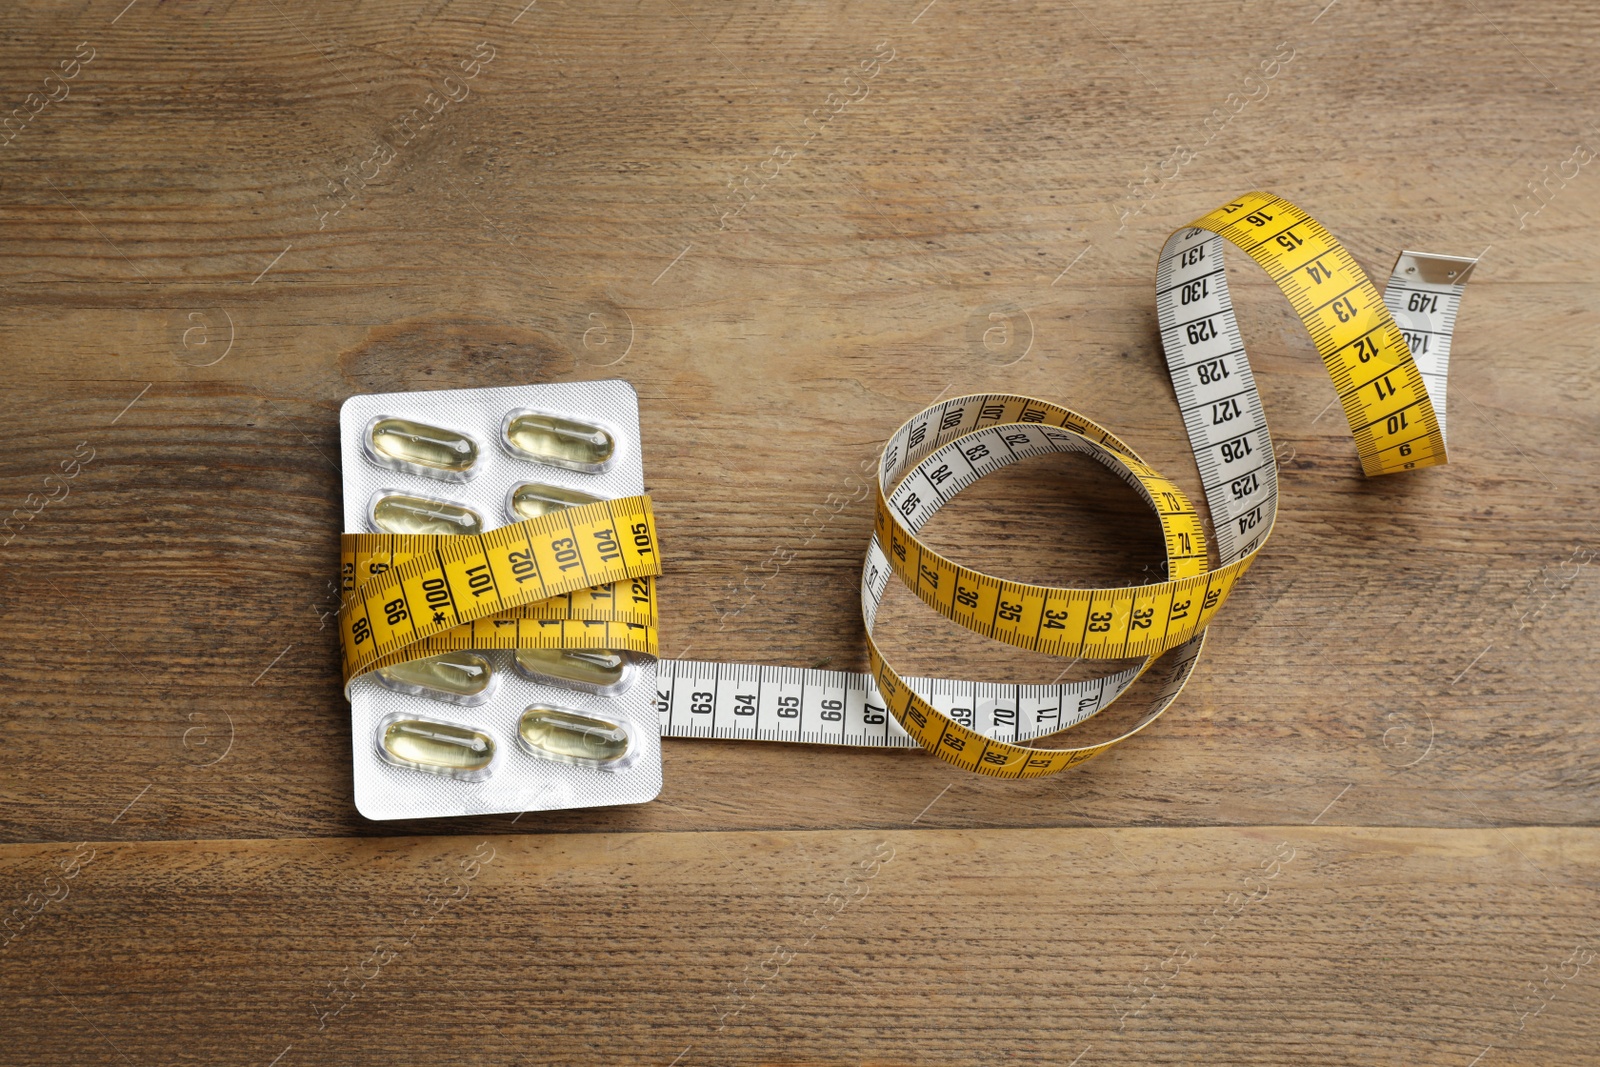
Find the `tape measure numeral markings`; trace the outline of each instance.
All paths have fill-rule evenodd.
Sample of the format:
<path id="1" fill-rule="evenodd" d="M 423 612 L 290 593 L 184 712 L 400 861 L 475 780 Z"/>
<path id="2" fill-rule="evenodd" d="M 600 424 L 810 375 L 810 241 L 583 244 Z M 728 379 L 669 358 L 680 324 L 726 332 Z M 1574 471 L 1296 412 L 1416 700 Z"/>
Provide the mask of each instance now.
<path id="1" fill-rule="evenodd" d="M 929 606 L 969 629 L 1017 647 L 1063 656 L 1132 657 L 1163 650 L 1192 634 L 1200 615 L 1183 601 L 1206 601 L 1205 541 L 1198 517 L 1182 491 L 1138 461 L 1074 432 L 1057 428 L 1073 415 L 1066 409 L 1052 408 L 1043 424 L 1017 424 L 1000 429 L 976 430 L 937 448 L 913 467 L 879 511 L 878 538 L 887 542 L 890 568 Z M 1140 493 L 1156 512 L 1163 528 L 1169 571 L 1182 580 L 1124 589 L 1061 589 L 1004 581 L 955 564 L 916 539 L 916 532 L 962 488 L 1010 463 L 1051 452 L 1080 452 L 1102 461 Z M 966 478 L 952 481 L 949 493 L 918 493 L 919 487 L 938 487 L 940 473 L 949 469 L 949 457 L 986 449 L 985 466 Z M 985 442 L 998 439 L 1009 445 L 1003 450 L 988 449 Z"/>
<path id="2" fill-rule="evenodd" d="M 585 588 L 660 574 L 660 562 L 653 517 L 647 497 L 640 496 L 587 504 L 475 535 L 418 535 L 406 546 L 412 557 L 359 585 L 341 606 L 340 627 L 346 681 L 381 664 L 429 654 L 418 647 L 424 641 L 474 621 Z M 640 627 L 641 636 L 619 646 L 655 654 L 654 627 Z M 594 628 L 568 622 L 562 623 L 563 639 Z M 625 637 L 630 631 L 628 624 L 599 623 L 608 633 Z M 532 647 L 559 647 L 548 634 Z M 609 647 L 584 640 L 576 647 Z"/>
<path id="3" fill-rule="evenodd" d="M 1384 293 L 1384 303 L 1397 324 L 1429 391 L 1442 440 L 1447 442 L 1445 392 L 1450 347 L 1464 284 L 1471 275 L 1475 261 L 1468 258 L 1432 255 L 1405 252 L 1399 258 Z"/>
<path id="4" fill-rule="evenodd" d="M 889 713 L 873 677 L 861 673 L 665 659 L 658 674 L 657 706 L 663 735 L 676 737 L 784 741 L 864 747 L 917 747 L 917 743 Z M 1136 667 L 1114 674 L 1060 686 L 999 684 L 935 678 L 907 678 L 905 683 L 924 693 L 939 712 L 968 727 L 1008 740 L 1026 740 L 1053 733 L 1087 719 L 1120 696 L 1141 672 Z"/>
<path id="5" fill-rule="evenodd" d="M 513 619 L 544 620 L 575 619 L 627 622 L 648 625 L 656 625 L 655 577 L 647 575 L 573 591 L 497 613 L 494 621 L 503 624 Z M 357 585 L 378 577 L 416 556 L 432 551 L 432 546 L 412 543 L 418 536 L 425 538 L 430 535 L 348 534 L 342 539 L 342 592 L 353 593 Z"/>
<path id="6" fill-rule="evenodd" d="M 1208 625 L 1268 539 L 1276 519 L 1278 490 L 1274 449 L 1227 285 L 1223 245 L 1233 243 L 1264 268 L 1299 315 L 1332 381 L 1368 477 L 1445 463 L 1444 390 L 1451 336 L 1472 259 L 1403 252 L 1382 298 L 1351 255 L 1315 220 L 1281 197 L 1256 191 L 1232 201 L 1171 234 L 1156 264 L 1159 334 L 1210 512 L 1219 565 L 1210 567 L 1204 524 L 1189 498 L 1115 435 L 1081 414 L 1036 398 L 999 393 L 951 398 L 915 414 L 892 434 L 880 458 L 874 529 L 863 563 L 861 593 L 869 669 L 867 674 L 668 660 L 658 673 L 657 706 L 663 735 L 891 747 L 920 746 L 954 765 L 984 775 L 1022 779 L 1057 773 L 1113 748 L 1154 722 L 1180 694 L 1200 657 Z M 624 648 L 656 655 L 655 577 L 661 569 L 648 497 L 585 505 L 477 535 L 345 535 L 341 627 L 345 678 L 451 647 Z M 1147 501 L 1161 525 L 1167 572 L 1164 580 L 1130 587 L 1073 589 L 1013 582 L 959 565 L 916 536 L 933 515 L 974 483 L 1015 462 L 1053 453 L 1085 454 L 1108 468 Z M 1056 685 L 1015 685 L 899 676 L 877 645 L 872 632 L 892 574 L 945 618 L 1006 645 L 1061 656 L 1123 662 L 1096 678 Z M 1041 748 L 1028 743 L 1073 726 L 1109 707 L 1148 672 L 1158 681 L 1134 725 L 1117 737 L 1075 747 Z"/>
<path id="7" fill-rule="evenodd" d="M 1180 491 L 1100 427 L 1075 412 L 1034 398 L 988 395 L 953 398 L 914 416 L 889 439 L 880 468 L 877 521 L 863 570 L 863 614 L 872 677 L 900 725 L 927 750 L 956 765 L 980 774 L 1019 778 L 1056 773 L 1092 757 L 1116 741 L 1073 749 L 1037 749 L 1017 743 L 1025 739 L 1006 723 L 981 724 L 945 713 L 928 698 L 933 689 L 898 676 L 877 647 L 872 632 L 890 571 L 945 617 L 1009 644 L 1096 659 L 1146 658 L 1127 681 L 1152 668 L 1160 654 L 1178 645 L 1155 704 L 1126 737 L 1154 720 L 1185 682 L 1203 640 L 1203 628 L 1231 588 L 1233 573 L 1205 571 L 1203 542 L 1193 509 Z M 996 451 L 993 469 L 1048 451 L 1085 453 L 1108 467 L 1144 497 L 1163 524 L 1170 581 L 1132 588 L 1069 590 L 1009 582 L 952 563 L 919 542 L 915 532 L 955 494 L 924 496 L 914 487 L 932 484 L 950 453 L 992 440 L 996 434 L 1007 449 Z M 1058 708 L 1078 696 L 1079 687 L 1054 687 Z M 978 626 L 962 618 L 991 605 Z M 1112 703 L 1096 699 L 1091 706 L 1091 715 Z"/>
<path id="8" fill-rule="evenodd" d="M 1403 252 L 1383 298 L 1331 234 L 1293 204 L 1271 194 L 1251 192 L 1172 234 L 1157 263 L 1159 333 L 1210 511 L 1220 564 L 1209 568 L 1202 522 L 1181 490 L 1149 467 L 1122 441 L 1084 416 L 1034 398 L 1001 395 L 954 398 L 915 414 L 892 435 L 881 457 L 874 534 L 864 562 L 861 589 L 870 671 L 867 675 L 665 662 L 658 702 L 663 734 L 873 745 L 903 745 L 896 730 L 855 717 L 884 706 L 908 737 L 951 764 L 979 773 L 1016 779 L 1057 773 L 1106 751 L 1153 723 L 1180 693 L 1200 657 L 1207 626 L 1270 536 L 1277 514 L 1277 460 L 1227 285 L 1223 242 L 1234 243 L 1268 272 L 1302 321 L 1330 376 L 1368 476 L 1444 463 L 1446 459 L 1442 412 L 1448 342 L 1471 260 Z M 1168 573 L 1165 581 L 1117 589 L 1058 589 L 1003 580 L 954 563 L 919 540 L 917 533 L 931 516 L 968 486 L 1010 463 L 1050 452 L 1085 453 L 1108 467 L 1150 503 L 1162 526 Z M 1011 687 L 898 676 L 873 639 L 873 628 L 891 573 L 942 616 L 995 640 L 1034 651 L 1099 659 L 1145 657 L 1140 665 L 1069 686 Z M 1153 668 L 1160 684 L 1133 727 L 1109 741 L 1051 750 L 1022 744 L 1094 716 Z M 1028 725 L 1024 701 L 1052 710 Z"/>

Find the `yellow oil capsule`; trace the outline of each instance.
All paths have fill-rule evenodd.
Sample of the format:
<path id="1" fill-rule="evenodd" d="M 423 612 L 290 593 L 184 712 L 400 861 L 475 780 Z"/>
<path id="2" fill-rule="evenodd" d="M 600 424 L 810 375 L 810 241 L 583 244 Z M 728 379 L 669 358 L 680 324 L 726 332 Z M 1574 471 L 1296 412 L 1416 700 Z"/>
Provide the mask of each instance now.
<path id="1" fill-rule="evenodd" d="M 370 517 L 373 527 L 382 532 L 398 534 L 477 534 L 483 532 L 483 522 L 478 513 L 465 506 L 438 499 L 391 492 L 381 492 L 372 499 Z"/>
<path id="2" fill-rule="evenodd" d="M 630 730 L 625 723 L 608 720 L 591 713 L 542 705 L 533 705 L 526 708 L 519 721 L 518 736 L 527 753 L 540 758 L 603 770 L 621 770 L 633 762 L 636 755 Z"/>
<path id="3" fill-rule="evenodd" d="M 616 451 L 616 442 L 610 431 L 600 426 L 544 412 L 524 410 L 510 412 L 502 426 L 502 441 L 513 454 L 538 462 L 569 469 L 593 473 L 602 472 L 610 466 Z"/>
<path id="4" fill-rule="evenodd" d="M 571 489 L 539 483 L 522 483 L 512 488 L 507 499 L 507 515 L 513 521 L 531 520 L 556 511 L 596 502 L 603 498 Z"/>
<path id="5" fill-rule="evenodd" d="M 364 444 L 368 457 L 380 466 L 449 481 L 464 481 L 472 476 L 479 451 L 477 443 L 468 434 L 398 417 L 378 417 L 370 422 Z"/>
<path id="6" fill-rule="evenodd" d="M 489 699 L 495 678 L 490 662 L 478 653 L 470 651 L 452 651 L 382 668 L 374 672 L 379 683 L 392 690 L 466 706 L 482 704 Z"/>
<path id="7" fill-rule="evenodd" d="M 605 696 L 615 695 L 630 687 L 634 679 L 633 658 L 626 650 L 594 649 L 566 650 L 564 649 L 516 649 L 514 660 L 517 667 L 533 680 L 579 691 Z"/>
<path id="8" fill-rule="evenodd" d="M 387 716 L 379 726 L 378 746 L 381 757 L 394 765 L 469 781 L 483 780 L 492 773 L 496 744 L 488 734 L 464 725 L 412 716 Z"/>

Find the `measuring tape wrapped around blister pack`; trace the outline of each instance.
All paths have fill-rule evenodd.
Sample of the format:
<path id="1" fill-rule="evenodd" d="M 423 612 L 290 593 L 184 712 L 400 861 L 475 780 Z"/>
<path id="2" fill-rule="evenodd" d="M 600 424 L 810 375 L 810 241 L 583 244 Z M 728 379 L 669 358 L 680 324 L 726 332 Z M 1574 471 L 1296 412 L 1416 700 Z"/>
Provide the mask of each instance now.
<path id="1" fill-rule="evenodd" d="M 1284 199 L 1258 191 L 1231 201 L 1171 235 L 1156 270 L 1158 319 L 1168 366 L 1208 503 L 1218 561 L 1211 565 L 1203 522 L 1188 497 L 1109 430 L 1068 408 L 1025 396 L 985 395 L 949 399 L 914 415 L 891 436 L 880 458 L 874 534 L 867 550 L 861 586 L 870 673 L 661 660 L 653 697 L 662 735 L 922 748 L 965 770 L 1020 779 L 1053 774 L 1083 762 L 1138 733 L 1169 707 L 1195 669 L 1209 624 L 1270 536 L 1278 507 L 1275 455 L 1228 291 L 1222 251 L 1229 242 L 1263 266 L 1301 319 L 1331 376 L 1368 477 L 1445 463 L 1444 396 L 1450 338 L 1472 259 L 1405 252 L 1381 296 L 1349 253 L 1316 221 Z M 448 650 L 491 648 L 628 650 L 649 658 L 658 654 L 653 580 L 662 566 L 647 496 L 574 506 L 469 536 L 345 534 L 346 601 L 340 616 L 345 678 Z M 954 496 L 980 479 L 1019 460 L 1051 453 L 1085 454 L 1110 469 L 1144 498 L 1158 516 L 1166 552 L 1167 579 L 1132 587 L 1071 589 L 1012 582 L 962 566 L 925 545 L 917 533 Z M 903 677 L 890 665 L 871 635 L 891 574 L 947 619 L 989 638 L 1030 651 L 1084 660 L 1141 661 L 1097 678 L 1058 685 L 1017 685 Z M 1029 744 L 1100 713 L 1152 669 L 1159 684 L 1135 725 L 1119 737 L 1076 748 Z"/>

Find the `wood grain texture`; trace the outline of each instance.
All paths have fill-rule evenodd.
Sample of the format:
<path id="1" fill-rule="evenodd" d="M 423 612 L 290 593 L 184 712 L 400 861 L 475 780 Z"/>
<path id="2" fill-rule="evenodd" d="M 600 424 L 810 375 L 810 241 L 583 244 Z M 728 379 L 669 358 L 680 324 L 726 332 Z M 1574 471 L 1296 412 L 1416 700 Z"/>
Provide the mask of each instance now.
<path id="1" fill-rule="evenodd" d="M 1518 1003 L 1593 939 L 1598 759 L 1594 487 L 1600 478 L 1597 38 L 1600 10 L 1559 4 L 1204 1 L 1187 4 L 766 3 L 369 0 L 352 4 L 23 0 L 0 9 L 0 507 L 0 691 L 0 868 L 19 935 L 0 959 L 5 1057 L 20 1063 L 155 1062 L 328 1063 L 466 1058 L 452 1034 L 484 1040 L 482 1062 L 671 1062 L 855 1062 L 1081 1061 L 1412 1062 L 1595 1062 L 1591 969 L 1514 1035 Z M 1483 256 L 1464 301 L 1451 367 L 1449 467 L 1367 482 L 1308 339 L 1266 277 L 1246 263 L 1229 278 L 1279 450 L 1284 496 L 1275 538 L 1216 624 L 1188 691 L 1157 727 L 1071 775 L 1018 784 L 964 776 L 922 753 L 669 741 L 662 799 L 635 808 L 378 825 L 356 815 L 331 620 L 339 518 L 337 406 L 353 393 L 626 377 L 641 392 L 646 472 L 667 553 L 663 635 L 669 655 L 840 668 L 863 666 L 856 579 L 871 520 L 859 473 L 899 422 L 938 396 L 993 390 L 1042 395 L 1099 419 L 1199 496 L 1155 331 L 1153 260 L 1168 231 L 1248 188 L 1269 188 L 1305 206 L 1380 279 L 1401 248 Z M 960 560 L 1021 578 L 1132 583 L 1157 559 L 1153 521 L 1113 479 L 1064 460 L 1013 467 L 940 514 L 929 537 Z M 504 857 L 323 1037 L 310 1005 L 485 837 Z M 902 670 L 1044 682 L 1061 664 L 979 642 L 896 593 L 881 625 Z M 879 879 L 719 1036 L 715 1006 L 880 839 L 900 850 Z M 1177 954 L 1280 840 L 1307 849 L 1192 967 Z M 67 897 L 28 921 L 45 875 L 82 840 L 98 851 Z M 1128 984 L 1180 970 L 1132 1022 Z M 60 499 L 40 507 L 46 476 L 91 453 Z"/>
<path id="2" fill-rule="evenodd" d="M 0 861 L 0 881 L 15 895 L 76 855 L 78 874 L 5 950 L 9 1063 L 311 1063 L 470 1062 L 475 1064 L 966 1063 L 1367 1063 L 1465 1064 L 1490 1045 L 1486 1063 L 1592 1062 L 1596 995 L 1595 881 L 1600 874 L 1600 840 L 1592 830 L 1423 830 L 1266 826 L 1258 828 L 624 834 L 10 846 Z"/>

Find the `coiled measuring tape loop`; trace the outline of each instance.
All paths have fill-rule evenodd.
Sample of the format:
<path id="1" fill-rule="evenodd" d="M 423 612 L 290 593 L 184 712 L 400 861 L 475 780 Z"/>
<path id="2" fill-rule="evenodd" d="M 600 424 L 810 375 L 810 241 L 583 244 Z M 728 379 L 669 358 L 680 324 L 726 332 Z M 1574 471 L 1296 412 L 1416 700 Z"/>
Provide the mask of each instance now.
<path id="1" fill-rule="evenodd" d="M 956 398 L 920 412 L 893 434 L 880 462 L 876 526 L 863 570 L 862 597 L 871 676 L 902 727 L 922 746 L 963 769 L 997 777 L 1036 777 L 1055 773 L 1086 760 L 1147 726 L 1177 697 L 1203 647 L 1203 630 L 1249 562 L 1207 572 L 1205 540 L 1199 517 L 1182 490 L 1153 470 L 1110 432 L 1071 410 L 1029 397 L 988 395 Z M 1011 582 L 954 563 L 918 540 L 918 530 L 960 491 L 1013 462 L 1050 452 L 1086 453 L 1119 475 L 1153 507 L 1161 524 L 1170 581 L 1149 586 L 1112 589 L 1069 589 Z M 935 708 L 891 667 L 871 635 L 891 572 L 940 614 L 969 630 L 1027 650 L 1090 659 L 1145 658 L 1119 688 L 1055 729 L 1071 726 L 1111 703 L 1166 651 L 1183 645 L 1146 716 L 1115 741 L 1077 748 L 1043 749 L 1022 745 L 1020 715 L 989 723 L 987 731 L 957 720 Z"/>
<path id="2" fill-rule="evenodd" d="M 661 565 L 650 498 L 640 495 L 583 505 L 476 534 L 438 535 L 342 535 L 342 576 L 350 586 L 340 610 L 342 668 L 346 685 L 368 671 L 449 650 L 475 648 L 611 648 L 658 656 L 654 586 Z"/>
<path id="3" fill-rule="evenodd" d="M 1295 308 L 1335 384 L 1367 476 L 1445 463 L 1444 380 L 1451 330 L 1473 260 L 1403 252 L 1382 299 L 1353 258 L 1314 220 L 1283 198 L 1258 191 L 1229 202 L 1171 235 L 1157 265 L 1157 307 L 1165 355 L 1210 509 L 1220 563 L 1209 568 L 1200 521 L 1186 497 L 1107 430 L 1063 407 L 1021 396 L 959 397 L 918 412 L 892 435 L 880 461 L 874 535 L 863 567 L 862 600 L 871 674 L 665 661 L 659 703 L 663 734 L 888 746 L 916 743 L 954 765 L 993 777 L 1028 778 L 1058 773 L 1105 751 L 1144 729 L 1172 704 L 1193 671 L 1210 621 L 1267 540 L 1276 518 L 1277 486 L 1273 446 L 1228 293 L 1223 261 L 1223 240 L 1233 243 L 1263 266 Z M 1013 461 L 1051 451 L 1086 453 L 1121 476 L 1156 509 L 1167 548 L 1168 580 L 1120 589 L 1068 589 L 1009 582 L 955 564 L 923 543 L 915 534 L 959 490 Z M 1024 649 L 1092 659 L 1144 658 L 1142 665 L 1097 679 L 1057 686 L 1020 686 L 902 677 L 890 665 L 871 634 L 891 572 L 941 615 L 973 631 Z M 1114 739 L 1077 747 L 1041 748 L 1021 743 L 1069 727 L 1105 709 L 1159 662 L 1161 682 L 1135 726 Z M 894 731 L 881 713 L 886 705 L 901 729 Z"/>

